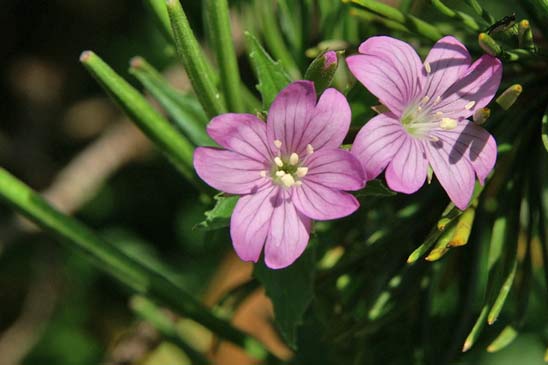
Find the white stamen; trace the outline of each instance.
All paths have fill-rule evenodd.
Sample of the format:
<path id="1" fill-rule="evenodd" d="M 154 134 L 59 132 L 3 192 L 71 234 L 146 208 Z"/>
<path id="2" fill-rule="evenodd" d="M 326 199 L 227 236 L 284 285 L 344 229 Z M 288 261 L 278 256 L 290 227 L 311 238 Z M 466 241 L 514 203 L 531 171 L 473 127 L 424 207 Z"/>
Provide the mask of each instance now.
<path id="1" fill-rule="evenodd" d="M 466 110 L 470 110 L 474 107 L 475 103 L 475 101 L 471 101 L 464 106 L 464 107 Z"/>
<path id="2" fill-rule="evenodd" d="M 308 172 L 308 167 L 298 167 L 296 171 L 296 175 L 300 178 L 304 177 Z"/>
<path id="3" fill-rule="evenodd" d="M 262 177 L 266 177 L 267 173 L 265 170 L 261 170 L 263 171 L 260 171 L 260 176 Z"/>
<path id="4" fill-rule="evenodd" d="M 278 140 L 274 140 L 273 145 L 274 143 L 274 146 L 278 149 L 280 149 L 282 145 L 282 141 Z"/>
<path id="5" fill-rule="evenodd" d="M 430 100 L 430 97 L 428 96 L 424 96 L 421 100 L 421 104 L 425 104 L 429 102 L 428 101 Z"/>
<path id="6" fill-rule="evenodd" d="M 420 106 L 418 106 L 417 109 L 419 112 L 422 111 L 422 107 Z"/>
<path id="7" fill-rule="evenodd" d="M 295 186 L 301 186 L 302 185 L 302 181 L 296 181 L 295 184 Z"/>
<path id="8" fill-rule="evenodd" d="M 307 144 L 306 149 L 307 154 L 309 154 L 309 155 L 313 153 L 314 151 L 314 149 L 311 144 Z"/>
<path id="9" fill-rule="evenodd" d="M 436 118 L 437 117 L 441 117 L 443 114 L 443 112 L 439 111 L 435 113 Z"/>
<path id="10" fill-rule="evenodd" d="M 281 170 L 280 171 L 276 171 L 276 176 L 281 177 L 287 174 L 286 173 L 286 172 Z"/>
<path id="11" fill-rule="evenodd" d="M 440 122 L 440 128 L 444 129 L 445 130 L 450 130 L 456 128 L 458 123 L 457 120 L 450 118 L 442 118 Z"/>
<path id="12" fill-rule="evenodd" d="M 282 167 L 284 165 L 283 162 L 280 157 L 275 157 L 274 160 L 275 164 L 279 167 Z"/>
<path id="13" fill-rule="evenodd" d="M 292 175 L 290 174 L 286 174 L 280 178 L 281 180 L 281 181 L 285 187 L 290 187 L 294 185 L 295 183 L 295 181 Z"/>
<path id="14" fill-rule="evenodd" d="M 432 70 L 431 71 L 431 67 L 429 63 L 428 62 L 424 62 L 424 67 L 427 73 L 430 74 Z"/>
<path id="15" fill-rule="evenodd" d="M 291 154 L 289 158 L 289 164 L 292 165 L 296 165 L 298 163 L 299 159 L 299 158 L 298 154 L 294 152 L 294 153 Z"/>
<path id="16" fill-rule="evenodd" d="M 441 100 L 441 96 L 438 95 L 434 101 L 433 103 L 434 105 L 438 104 Z"/>
<path id="17" fill-rule="evenodd" d="M 429 138 L 430 141 L 434 142 L 438 142 L 439 140 L 439 138 L 435 136 L 430 135 Z"/>

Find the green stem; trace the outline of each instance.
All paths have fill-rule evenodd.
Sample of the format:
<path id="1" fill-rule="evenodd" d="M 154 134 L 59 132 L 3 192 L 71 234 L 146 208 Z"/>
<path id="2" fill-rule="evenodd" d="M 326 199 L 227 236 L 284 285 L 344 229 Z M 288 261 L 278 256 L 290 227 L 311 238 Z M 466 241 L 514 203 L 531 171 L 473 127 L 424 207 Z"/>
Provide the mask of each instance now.
<path id="1" fill-rule="evenodd" d="M 229 110 L 233 112 L 244 112 L 244 105 L 240 90 L 240 76 L 235 49 L 233 43 L 230 22 L 229 9 L 227 0 L 206 0 L 207 12 L 207 17 L 212 45 L 216 53 L 218 63 L 220 70 L 220 81 Z"/>
<path id="2" fill-rule="evenodd" d="M 406 14 L 397 9 L 383 3 L 373 0 L 341 0 L 345 3 L 350 3 L 354 6 L 364 8 L 372 12 L 404 25 L 415 33 L 434 41 L 438 40 L 443 37 L 436 27 L 412 15 Z"/>
<path id="3" fill-rule="evenodd" d="M 477 0 L 465 0 L 466 3 L 480 16 L 490 25 L 494 23 L 495 19 L 479 4 Z"/>
<path id="4" fill-rule="evenodd" d="M 167 39 L 172 40 L 173 36 L 172 29 L 170 24 L 169 15 L 167 11 L 166 4 L 166 0 L 144 0 L 146 6 L 151 10 L 155 17 L 154 17 L 158 24 L 159 24 L 162 31 L 167 37 Z"/>
<path id="5" fill-rule="evenodd" d="M 201 324 L 217 335 L 229 341 L 246 349 L 251 348 L 263 348 L 262 344 L 252 337 L 232 326 L 229 322 L 214 315 L 205 307 L 170 278 L 155 269 L 143 265 L 126 255 L 116 246 L 109 244 L 93 231 L 77 220 L 60 212 L 44 200 L 40 195 L 2 168 L 0 168 L 0 197 L 17 211 L 31 220 L 46 231 L 56 236 L 70 248 L 75 250 L 94 262 L 98 268 L 108 273 L 137 293 L 149 296 L 158 302 L 171 308 L 175 311 Z"/>
<path id="6" fill-rule="evenodd" d="M 211 118 L 227 111 L 216 88 L 210 74 L 210 67 L 208 67 L 207 62 L 198 42 L 191 28 L 185 13 L 179 1 L 180 0 L 168 0 L 166 2 L 174 37 L 175 47 L 192 84 L 194 90 L 207 115 Z"/>
<path id="7" fill-rule="evenodd" d="M 84 66 L 90 73 L 136 124 L 156 145 L 170 160 L 186 178 L 197 186 L 200 186 L 193 171 L 193 146 L 188 140 L 175 130 L 173 126 L 154 109 L 139 92 L 115 72 L 99 57 L 91 51 L 86 51 L 81 54 L 80 60 Z"/>
<path id="8" fill-rule="evenodd" d="M 466 26 L 473 31 L 476 32 L 480 30 L 479 26 L 475 20 L 467 14 L 462 12 L 453 10 L 447 6 L 440 0 L 431 0 L 433 6 L 439 11 L 443 14 L 451 18 L 460 22 Z"/>

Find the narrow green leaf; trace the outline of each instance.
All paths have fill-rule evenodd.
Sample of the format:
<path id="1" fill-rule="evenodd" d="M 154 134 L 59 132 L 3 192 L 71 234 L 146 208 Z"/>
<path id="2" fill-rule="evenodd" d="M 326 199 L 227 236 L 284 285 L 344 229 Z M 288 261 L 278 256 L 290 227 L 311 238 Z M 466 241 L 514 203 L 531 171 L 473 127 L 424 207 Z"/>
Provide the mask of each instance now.
<path id="1" fill-rule="evenodd" d="M 474 345 L 480 334 L 485 324 L 485 320 L 487 316 L 489 309 L 487 306 L 484 306 L 472 329 L 468 335 L 463 345 L 462 352 L 466 352 Z"/>
<path id="2" fill-rule="evenodd" d="M 390 20 L 395 21 L 403 25 L 407 28 L 415 33 L 420 35 L 433 41 L 437 41 L 443 36 L 436 27 L 412 15 L 403 13 L 400 10 L 375 0 L 341 0 L 344 2 L 353 4 L 354 6 L 358 6 L 384 17 Z"/>
<path id="3" fill-rule="evenodd" d="M 189 24 L 188 20 L 179 0 L 166 0 L 167 8 L 170 19 L 174 37 L 175 47 L 192 84 L 195 92 L 207 115 L 211 118 L 215 116 L 227 112 L 225 107 L 211 77 L 210 70 L 204 55 L 196 38 Z"/>
<path id="4" fill-rule="evenodd" d="M 264 49 L 253 35 L 248 32 L 245 33 L 250 60 L 258 80 L 259 80 L 257 87 L 262 96 L 263 102 L 263 108 L 267 111 L 277 94 L 286 86 L 291 82 L 291 79 L 283 67 L 279 63 L 274 61 Z"/>
<path id="5" fill-rule="evenodd" d="M 503 349 L 507 346 L 512 343 L 513 340 L 517 337 L 518 333 L 515 328 L 509 325 L 505 327 L 497 337 L 491 343 L 487 348 L 487 352 L 495 352 L 499 351 Z"/>
<path id="6" fill-rule="evenodd" d="M 388 188 L 379 178 L 374 180 L 368 181 L 364 189 L 361 190 L 356 193 L 356 197 L 388 197 L 395 196 L 397 193 Z"/>
<path id="7" fill-rule="evenodd" d="M 314 294 L 315 260 L 315 247 L 309 247 L 297 261 L 287 268 L 279 270 L 273 270 L 266 267 L 262 262 L 255 265 L 254 274 L 264 287 L 274 306 L 275 319 L 282 335 L 288 345 L 295 349 L 297 346 L 296 342 L 297 328 L 302 323 L 302 319 L 304 314 L 311 302 Z"/>
<path id="8" fill-rule="evenodd" d="M 548 153 L 548 108 L 547 108 L 542 117 L 542 140 L 545 148 Z"/>
<path id="9" fill-rule="evenodd" d="M 212 46 L 217 56 L 217 63 L 220 69 L 220 81 L 229 110 L 233 112 L 244 112 L 244 105 L 240 90 L 240 76 L 235 49 L 233 43 L 230 22 L 229 9 L 227 0 L 206 0 L 207 19 Z"/>
<path id="10" fill-rule="evenodd" d="M 145 5 L 147 6 L 154 15 L 155 19 L 160 26 L 160 28 L 167 37 L 167 39 L 171 40 L 173 39 L 173 35 L 165 0 L 144 0 Z"/>
<path id="11" fill-rule="evenodd" d="M 160 73 L 155 69 L 144 59 L 140 57 L 134 57 L 130 64 L 130 73 L 135 76 L 161 105 L 173 119 L 176 125 L 194 145 L 201 146 L 214 146 L 215 144 L 209 137 L 206 132 L 206 126 L 208 119 L 201 106 L 192 96 L 186 95 L 174 89 Z"/>
<path id="12" fill-rule="evenodd" d="M 110 244 L 89 228 L 74 218 L 65 215 L 54 208 L 37 193 L 0 167 L 0 198 L 9 204 L 13 208 L 43 229 L 57 237 L 68 247 L 75 250 L 92 261 L 99 269 L 111 275 L 137 293 L 149 296 L 160 303 L 199 323 L 221 337 L 239 346 L 246 348 L 252 344 L 256 347 L 263 347 L 257 340 L 234 327 L 228 322 L 218 317 L 175 282 L 150 266 L 144 266 L 124 253 L 116 246 Z"/>
<path id="13" fill-rule="evenodd" d="M 509 293 L 512 286 L 517 269 L 517 259 L 514 259 L 514 263 L 508 273 L 489 312 L 487 320 L 489 324 L 493 324 L 498 317 Z"/>
<path id="14" fill-rule="evenodd" d="M 225 196 L 221 193 L 214 197 L 216 203 L 213 209 L 205 212 L 206 219 L 195 226 L 195 228 L 207 231 L 222 228 L 228 226 L 230 223 L 230 219 L 235 206 L 239 198 L 238 196 Z"/>
<path id="15" fill-rule="evenodd" d="M 475 32 L 479 31 L 480 28 L 476 21 L 472 17 L 467 14 L 457 10 L 454 10 L 446 5 L 440 0 L 431 0 L 432 5 L 440 12 L 450 18 L 466 26 L 471 30 Z"/>
<path id="16" fill-rule="evenodd" d="M 466 3 L 480 16 L 485 20 L 485 22 L 491 25 L 495 21 L 493 17 L 479 4 L 477 0 L 465 0 Z"/>
<path id="17" fill-rule="evenodd" d="M 192 364 L 203 365 L 209 364 L 207 358 L 189 344 L 187 342 L 180 334 L 175 322 L 163 309 L 158 307 L 155 303 L 142 296 L 133 296 L 130 301 L 130 307 L 138 317 L 148 322 L 156 329 L 157 329 L 166 340 L 178 346 L 188 357 L 192 362 Z"/>
<path id="18" fill-rule="evenodd" d="M 258 14 L 262 21 L 263 30 L 262 34 L 267 45 L 273 56 L 280 60 L 281 63 L 291 76 L 295 79 L 299 79 L 301 78 L 299 70 L 292 55 L 287 48 L 283 38 L 281 30 L 277 23 L 278 18 L 275 14 L 275 10 L 273 6 L 273 2 L 261 0 L 254 2 L 258 8 Z"/>
<path id="19" fill-rule="evenodd" d="M 198 185 L 193 169 L 193 146 L 188 140 L 174 129 L 172 125 L 155 110 L 138 91 L 117 74 L 99 57 L 91 51 L 86 51 L 81 54 L 80 60 L 85 67 L 100 84 L 137 125 L 156 145 L 160 151 L 166 155 L 169 159 L 188 180 Z"/>

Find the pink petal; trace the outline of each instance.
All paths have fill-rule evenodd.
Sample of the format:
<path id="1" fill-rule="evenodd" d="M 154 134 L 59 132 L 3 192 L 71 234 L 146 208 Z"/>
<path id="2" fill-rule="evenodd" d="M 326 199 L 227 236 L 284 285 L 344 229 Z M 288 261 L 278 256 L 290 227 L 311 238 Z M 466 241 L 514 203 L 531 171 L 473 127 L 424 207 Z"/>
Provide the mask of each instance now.
<path id="1" fill-rule="evenodd" d="M 355 197 L 351 194 L 330 188 L 310 180 L 305 180 L 302 185 L 294 189 L 293 200 L 297 209 L 306 216 L 316 220 L 327 220 L 340 218 L 350 215 L 358 209 L 359 203 Z"/>
<path id="2" fill-rule="evenodd" d="M 270 226 L 271 219 L 274 209 L 273 201 L 275 201 L 279 188 L 272 186 L 271 188 L 263 190 L 255 194 L 242 196 L 238 201 L 236 205 L 231 218 L 230 231 L 232 241 L 235 251 L 242 260 L 257 262 L 266 239 Z"/>
<path id="3" fill-rule="evenodd" d="M 351 152 L 361 163 L 366 176 L 370 180 L 376 178 L 385 168 L 392 159 L 399 149 L 401 145 L 406 139 L 407 135 L 399 121 L 394 114 L 380 114 L 372 119 L 362 127 L 355 139 Z"/>
<path id="4" fill-rule="evenodd" d="M 261 171 L 267 170 L 267 166 L 263 163 L 231 151 L 207 147 L 198 147 L 194 153 L 194 166 L 198 176 L 211 186 L 218 190 L 232 194 L 247 194 L 259 191 L 267 185 L 270 184 L 270 180 L 261 176 Z"/>
<path id="5" fill-rule="evenodd" d="M 226 113 L 213 118 L 207 127 L 207 131 L 211 138 L 221 146 L 225 148 L 258 161 L 270 160 L 270 150 L 267 145 L 266 132 L 266 124 L 255 116 L 251 114 L 244 114 Z"/>
<path id="6" fill-rule="evenodd" d="M 422 143 L 408 136 L 401 146 L 386 170 L 385 177 L 388 185 L 392 190 L 408 194 L 414 193 L 424 184 L 427 174 L 428 162 Z"/>
<path id="7" fill-rule="evenodd" d="M 309 235 L 311 224 L 310 219 L 304 216 L 297 211 L 291 199 L 289 190 L 280 188 L 274 203 L 274 210 L 272 215 L 270 228 L 267 239 L 265 249 L 265 264 L 272 269 L 278 269 L 286 267 L 292 264 L 304 251 L 309 240 Z"/>
<path id="8" fill-rule="evenodd" d="M 471 63 L 471 57 L 465 46 L 459 41 L 451 36 L 446 36 L 438 41 L 433 47 L 429 53 L 425 61 L 430 67 L 431 73 L 428 73 L 423 66 L 423 73 L 426 77 L 426 81 L 423 90 L 422 94 L 430 97 L 431 102 L 438 96 L 440 96 L 466 72 Z"/>
<path id="9" fill-rule="evenodd" d="M 469 160 L 481 184 L 484 184 L 485 179 L 493 169 L 497 158 L 497 147 L 496 142 L 492 135 L 483 128 L 476 125 L 464 119 L 455 129 L 449 130 L 440 130 L 434 133 L 437 137 L 446 141 L 453 146 L 450 155 L 450 162 L 463 158 Z"/>
<path id="10" fill-rule="evenodd" d="M 421 72 L 422 65 L 420 59 L 415 51 L 409 44 L 393 38 L 384 36 L 368 38 L 359 48 L 360 55 L 351 56 L 346 59 L 349 68 L 353 75 L 373 94 L 396 115 L 401 115 L 406 106 L 420 95 L 424 77 Z"/>
<path id="11" fill-rule="evenodd" d="M 274 140 L 278 140 L 282 142 L 281 150 L 283 154 L 289 154 L 296 151 L 305 127 L 312 115 L 316 104 L 316 95 L 313 82 L 300 80 L 292 83 L 282 90 L 273 102 L 268 113 L 267 126 L 267 135 L 269 145 L 273 145 Z"/>
<path id="12" fill-rule="evenodd" d="M 318 183 L 330 188 L 341 190 L 358 190 L 364 187 L 365 178 L 363 172 L 361 164 L 350 152 L 338 149 L 328 150 L 330 149 L 323 149 L 312 154 L 305 159 L 302 164 L 308 167 L 308 172 L 304 179 Z"/>
<path id="13" fill-rule="evenodd" d="M 474 171 L 468 160 L 464 158 L 455 158 L 455 153 L 452 148 L 452 144 L 440 139 L 439 141 L 426 143 L 425 148 L 430 164 L 437 178 L 442 186 L 448 194 L 450 198 L 459 209 L 464 210 L 470 201 L 474 189 L 475 181 Z"/>
<path id="14" fill-rule="evenodd" d="M 319 100 L 314 110 L 310 119 L 305 123 L 300 131 L 301 136 L 296 143 L 296 151 L 299 155 L 306 151 L 306 146 L 309 144 L 317 151 L 323 148 L 339 148 L 349 130 L 351 119 L 351 113 L 349 105 L 345 97 L 337 90 L 331 88 L 324 91 Z"/>
<path id="15" fill-rule="evenodd" d="M 446 90 L 441 97 L 441 102 L 434 107 L 433 111 L 439 111 L 443 112 L 443 116 L 455 119 L 463 118 L 467 118 L 473 115 L 476 110 L 485 107 L 493 98 L 500 84 L 502 73 L 502 64 L 498 59 L 489 55 L 482 55 L 459 79 L 459 80 Z"/>

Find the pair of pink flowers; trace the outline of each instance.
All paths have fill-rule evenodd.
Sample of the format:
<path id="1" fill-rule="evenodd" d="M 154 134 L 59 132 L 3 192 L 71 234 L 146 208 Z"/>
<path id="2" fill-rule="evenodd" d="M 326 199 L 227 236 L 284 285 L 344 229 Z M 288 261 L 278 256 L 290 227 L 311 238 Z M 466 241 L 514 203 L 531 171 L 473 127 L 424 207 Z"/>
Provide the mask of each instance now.
<path id="1" fill-rule="evenodd" d="M 350 152 L 339 148 L 350 127 L 351 111 L 345 97 L 335 89 L 326 89 L 317 102 L 314 84 L 309 81 L 296 81 L 281 91 L 270 108 L 266 124 L 252 114 L 224 114 L 213 119 L 207 127 L 208 135 L 224 149 L 201 147 L 195 151 L 194 166 L 199 176 L 211 186 L 226 193 L 242 195 L 232 215 L 230 231 L 234 247 L 241 260 L 257 262 L 263 249 L 266 265 L 274 269 L 287 267 L 301 255 L 308 243 L 312 220 L 327 220 L 340 218 L 355 212 L 359 206 L 357 199 L 348 192 L 363 188 L 367 180 L 375 179 L 384 169 L 388 186 L 393 190 L 409 194 L 415 192 L 424 184 L 430 167 L 456 206 L 464 210 L 471 199 L 476 176 L 482 184 L 493 168 L 496 160 L 496 144 L 490 133 L 466 119 L 492 99 L 500 83 L 502 67 L 498 59 L 486 54 L 472 64 L 470 55 L 465 46 L 453 37 L 444 37 L 436 43 L 423 63 L 411 46 L 393 38 L 383 36 L 367 39 L 359 48 L 359 54 L 347 58 L 348 66 L 357 79 L 389 109 L 366 123 L 357 136 Z"/>

